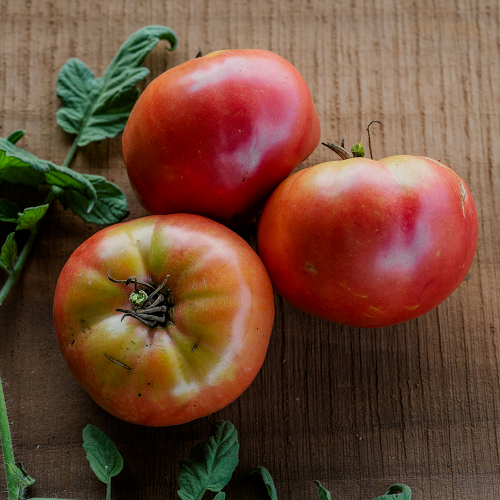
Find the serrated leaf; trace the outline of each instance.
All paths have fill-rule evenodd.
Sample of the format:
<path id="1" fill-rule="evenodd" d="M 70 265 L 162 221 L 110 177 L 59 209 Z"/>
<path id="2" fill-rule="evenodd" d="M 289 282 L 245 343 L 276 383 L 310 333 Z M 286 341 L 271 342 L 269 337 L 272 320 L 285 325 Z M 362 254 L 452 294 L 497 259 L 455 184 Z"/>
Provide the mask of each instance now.
<path id="1" fill-rule="evenodd" d="M 74 214 L 80 217 L 86 222 L 107 226 L 118 223 L 128 216 L 129 209 L 126 197 L 118 187 L 101 176 L 87 174 L 83 174 L 93 185 L 97 194 L 97 200 L 91 212 L 86 213 L 86 206 L 88 202 L 85 197 L 76 191 L 56 189 L 55 193 L 56 197 L 61 203 L 65 209 L 70 208 Z"/>
<path id="2" fill-rule="evenodd" d="M 36 188 L 41 184 L 46 184 L 59 187 L 63 189 L 71 189 L 81 193 L 89 200 L 89 208 L 91 209 L 98 196 L 91 182 L 82 175 L 68 168 L 62 166 L 58 166 L 49 161 L 41 159 L 23 149 L 16 146 L 8 140 L 4 138 L 0 138 L 0 183 L 7 182 L 14 184 L 21 184 Z"/>
<path id="3" fill-rule="evenodd" d="M 49 204 L 46 204 L 35 207 L 26 208 L 23 212 L 18 214 L 19 216 L 19 223 L 17 227 L 16 226 L 16 231 L 27 229 L 32 232 L 36 232 L 36 227 L 38 223 L 43 217 L 49 208 Z"/>
<path id="4" fill-rule="evenodd" d="M 161 39 L 169 40 L 171 47 L 167 50 L 174 50 L 177 45 L 177 36 L 170 28 L 162 26 L 148 26 L 135 32 L 122 46 L 111 62 L 103 77 L 97 79 L 92 72 L 82 61 L 72 58 L 65 64 L 58 75 L 57 86 L 57 94 L 64 106 L 57 111 L 57 123 L 68 133 L 77 134 L 77 146 L 84 146 L 91 142 L 114 137 L 123 131 L 129 115 L 138 97 L 138 91 L 135 85 L 149 74 L 149 70 L 141 66 L 146 57 Z"/>
<path id="5" fill-rule="evenodd" d="M 15 240 L 15 233 L 13 232 L 7 236 L 6 240 L 1 249 L 0 254 L 0 264 L 4 269 L 9 270 L 13 268 L 18 257 L 18 249 L 17 244 Z"/>
<path id="6" fill-rule="evenodd" d="M 20 207 L 14 202 L 4 199 L 0 199 L 0 221 L 3 222 L 18 223 L 18 214 L 20 211 Z"/>
<path id="7" fill-rule="evenodd" d="M 219 421 L 212 427 L 211 434 L 207 441 L 195 445 L 191 450 L 188 458 L 181 460 L 181 469 L 178 479 L 180 488 L 177 493 L 182 500 L 200 500 L 207 490 L 218 493 L 227 485 L 238 463 L 239 444 L 237 440 L 237 431 L 232 423 L 225 421 Z"/>
<path id="8" fill-rule="evenodd" d="M 252 475 L 257 475 L 261 477 L 265 485 L 271 500 L 277 500 L 277 492 L 271 475 L 265 467 L 261 466 L 257 466 L 252 469 L 250 473 Z"/>
<path id="9" fill-rule="evenodd" d="M 123 459 L 115 445 L 107 435 L 95 426 L 89 424 L 84 429 L 82 433 L 84 442 L 83 446 L 87 454 L 87 458 L 93 471 L 99 480 L 107 484 L 111 481 L 111 478 L 117 475 L 123 469 Z"/>
<path id="10" fill-rule="evenodd" d="M 13 144 L 17 143 L 25 134 L 26 133 L 24 130 L 20 129 L 11 133 L 6 139 Z"/>
<path id="11" fill-rule="evenodd" d="M 15 477 L 17 482 L 21 489 L 24 489 L 34 484 L 35 480 L 28 475 L 21 462 L 18 462 L 17 466 L 11 463 L 7 464 L 9 470 Z"/>
<path id="12" fill-rule="evenodd" d="M 407 485 L 398 483 L 391 485 L 383 496 L 378 497 L 374 500 L 411 500 L 411 489 Z"/>
<path id="13" fill-rule="evenodd" d="M 324 488 L 321 484 L 319 480 L 316 480 L 315 482 L 318 486 L 318 499 L 321 500 L 331 500 L 331 495 L 329 491 Z"/>

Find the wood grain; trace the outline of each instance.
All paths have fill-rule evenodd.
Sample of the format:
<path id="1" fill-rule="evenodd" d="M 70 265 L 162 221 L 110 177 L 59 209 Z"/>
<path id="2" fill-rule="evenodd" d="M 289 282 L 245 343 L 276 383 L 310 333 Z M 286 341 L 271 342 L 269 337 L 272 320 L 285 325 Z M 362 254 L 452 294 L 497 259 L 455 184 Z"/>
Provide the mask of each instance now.
<path id="1" fill-rule="evenodd" d="M 266 490 L 247 474 L 254 465 L 265 465 L 272 473 L 281 499 L 316 498 L 316 478 L 339 499 L 375 498 L 395 481 L 410 484 L 415 499 L 463 500 L 472 498 L 497 499 L 500 493 L 500 295 L 500 162 L 497 149 L 500 142 L 500 7 L 496 0 L 275 0 L 134 1 L 0 0 L 0 135 L 22 128 L 28 132 L 20 145 L 39 156 L 62 164 L 73 139 L 56 126 L 55 114 L 60 104 L 54 93 L 58 71 L 69 57 L 78 57 L 100 76 L 123 41 L 135 30 L 149 24 L 165 24 L 179 34 L 179 49 L 169 54 L 161 42 L 145 61 L 152 73 L 140 87 L 165 70 L 195 56 L 199 47 L 205 52 L 225 48 L 266 48 L 290 60 L 306 78 L 320 115 L 323 140 L 357 142 L 371 120 L 379 119 L 383 126 L 371 129 L 376 158 L 402 153 L 430 156 L 449 164 L 466 181 L 474 197 L 480 223 L 477 255 L 468 277 L 449 299 L 424 317 L 394 327 L 371 330 L 344 327 L 303 314 L 276 295 L 277 317 L 266 362 L 252 386 L 234 404 L 204 419 L 173 428 L 146 429 L 118 421 L 98 408 L 72 378 L 58 350 L 52 320 L 52 299 L 59 272 L 72 251 L 99 228 L 83 222 L 54 204 L 21 278 L 0 310 L 0 368 L 6 386 L 16 454 L 36 481 L 32 496 L 84 499 L 104 497 L 104 488 L 89 470 L 81 444 L 81 431 L 88 422 L 98 426 L 114 440 L 126 460 L 124 472 L 114 480 L 113 496 L 116 500 L 175 498 L 179 463 L 193 444 L 205 438 L 213 421 L 226 418 L 236 424 L 241 442 L 240 465 L 226 490 L 228 497 L 242 500 L 264 498 Z M 146 214 L 134 198 L 123 168 L 120 137 L 85 147 L 78 152 L 73 167 L 80 172 L 101 174 L 119 185 L 128 196 L 132 219 Z M 331 152 L 320 147 L 299 168 L 331 159 Z M 244 237 L 255 245 L 255 227 L 245 230 Z"/>

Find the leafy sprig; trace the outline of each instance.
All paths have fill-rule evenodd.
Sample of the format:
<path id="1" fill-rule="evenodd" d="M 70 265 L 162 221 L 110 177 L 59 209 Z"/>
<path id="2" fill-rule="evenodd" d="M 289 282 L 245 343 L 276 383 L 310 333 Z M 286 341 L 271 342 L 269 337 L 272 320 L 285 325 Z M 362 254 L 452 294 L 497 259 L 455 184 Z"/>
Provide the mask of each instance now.
<path id="1" fill-rule="evenodd" d="M 407 485 L 398 483 L 390 486 L 384 495 L 373 500 L 411 500 L 411 490 Z M 278 500 L 277 493 L 272 477 L 268 470 L 265 467 L 259 466 L 251 470 L 250 474 L 259 476 L 263 481 L 266 487 L 271 500 Z M 323 487 L 319 480 L 314 481 L 318 487 L 318 500 L 331 500 L 331 493 Z"/>
<path id="2" fill-rule="evenodd" d="M 62 68 L 57 79 L 57 95 L 63 104 L 57 113 L 57 121 L 63 130 L 76 136 L 63 164 L 59 166 L 48 160 L 42 159 L 15 145 L 26 133 L 19 129 L 5 138 L 0 138 L 0 183 L 19 184 L 35 189 L 45 185 L 50 188 L 43 204 L 22 209 L 13 201 L 0 198 L 0 222 L 16 224 L 15 231 L 28 229 L 31 233 L 19 254 L 14 232 L 10 233 L 0 250 L 0 266 L 7 274 L 7 278 L 0 291 L 0 306 L 6 298 L 17 278 L 33 245 L 41 223 L 52 201 L 57 198 L 65 209 L 70 209 L 86 222 L 106 226 L 119 222 L 129 215 L 129 210 L 126 198 L 118 187 L 101 176 L 78 173 L 68 168 L 78 148 L 91 142 L 114 137 L 124 130 L 125 124 L 139 94 L 136 84 L 148 74 L 149 70 L 141 65 L 149 53 L 161 39 L 169 41 L 168 51 L 177 47 L 177 37 L 173 30 L 164 26 L 147 26 L 132 34 L 119 50 L 102 77 L 96 78 L 90 69 L 80 59 L 72 58 Z"/>
<path id="3" fill-rule="evenodd" d="M 220 421 L 212 426 L 211 433 L 207 440 L 192 447 L 188 457 L 180 461 L 179 486 L 178 495 L 181 500 L 202 500 L 207 490 L 216 493 L 214 500 L 225 500 L 226 494 L 222 490 L 229 482 L 238 464 L 239 445 L 237 432 L 233 424 L 227 421 Z M 123 459 L 115 445 L 107 435 L 93 425 L 87 425 L 83 431 L 83 447 L 90 465 L 97 478 L 107 485 L 106 500 L 111 500 L 111 479 L 123 470 Z M 19 500 L 26 497 L 27 489 L 34 483 L 34 479 L 29 476 L 21 463 L 15 464 L 4 397 L 0 378 L 0 435 L 9 495 L 7 500 Z M 395 484 L 390 486 L 384 495 L 374 500 L 411 500 L 411 489 L 405 484 Z M 276 487 L 269 471 L 264 466 L 257 466 L 249 473 L 262 479 L 266 487 L 270 500 L 278 500 Z M 315 481 L 318 487 L 318 500 L 331 500 L 331 493 L 323 487 L 320 481 Z M 45 498 L 33 498 L 30 500 L 56 500 Z"/>
<path id="4" fill-rule="evenodd" d="M 83 447 L 86 452 L 90 466 L 98 478 L 107 485 L 106 500 L 111 500 L 111 478 L 117 475 L 123 468 L 123 458 L 110 438 L 96 427 L 92 425 L 87 425 L 82 432 L 83 442 Z M 29 476 L 21 462 L 15 463 L 7 412 L 1 378 L 0 379 L 0 448 L 3 457 L 5 473 L 7 481 L 8 500 L 19 500 L 27 498 L 28 489 L 36 481 Z M 30 500 L 57 500 L 48 498 L 33 498 Z"/>
<path id="5" fill-rule="evenodd" d="M 219 421 L 212 427 L 212 434 L 207 441 L 197 444 L 192 448 L 188 458 L 181 461 L 181 469 L 178 479 L 180 488 L 177 493 L 182 500 L 200 500 L 207 490 L 217 493 L 216 500 L 222 500 L 226 495 L 220 492 L 229 482 L 238 463 L 239 444 L 237 438 L 237 431 L 232 423 L 225 421 Z"/>
<path id="6" fill-rule="evenodd" d="M 107 489 L 106 500 L 110 500 L 111 496 L 111 478 L 120 473 L 123 468 L 123 459 L 115 445 L 108 436 L 96 427 L 88 424 L 84 429 L 82 434 L 84 442 L 83 446 L 87 454 L 87 458 L 91 467 L 98 479 L 107 485 Z"/>
<path id="7" fill-rule="evenodd" d="M 146 57 L 161 39 L 169 40 L 170 50 L 174 50 L 178 44 L 176 34 L 169 28 L 162 26 L 148 26 L 134 33 L 122 46 L 109 65 L 102 78 L 96 78 L 90 69 L 79 59 L 73 58 L 66 62 L 58 75 L 57 86 L 57 94 L 64 106 L 57 111 L 57 122 L 66 132 L 77 135 L 75 142 L 77 146 L 84 146 L 92 142 L 114 137 L 123 131 L 129 115 L 138 97 L 139 92 L 135 85 L 149 74 L 149 70 L 141 66 Z"/>

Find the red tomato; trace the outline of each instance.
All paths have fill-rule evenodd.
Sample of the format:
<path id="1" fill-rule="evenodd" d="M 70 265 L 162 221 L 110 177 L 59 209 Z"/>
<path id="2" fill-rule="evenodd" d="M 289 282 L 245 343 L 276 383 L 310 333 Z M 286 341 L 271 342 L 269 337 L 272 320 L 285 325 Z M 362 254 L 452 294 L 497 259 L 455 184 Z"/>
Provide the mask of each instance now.
<path id="1" fill-rule="evenodd" d="M 297 172 L 284 181 L 270 197 L 263 210 L 258 229 L 258 249 L 274 286 L 283 297 L 301 310 L 330 321 L 357 327 L 380 327 L 407 321 L 430 311 L 451 294 L 464 279 L 472 263 L 477 242 L 478 224 L 473 199 L 464 181 L 451 169 L 440 162 L 428 158 L 413 156 L 395 156 L 376 161 L 360 158 L 325 163 Z"/>
<path id="2" fill-rule="evenodd" d="M 264 360 L 274 320 L 274 304 L 272 287 L 267 272 L 257 255 L 245 241 L 235 233 L 214 221 L 196 215 L 179 214 L 168 216 L 151 216 L 103 229 L 84 242 L 72 255 L 61 272 L 56 289 L 54 304 L 55 327 L 60 348 L 71 372 L 97 403 L 112 415 L 129 422 L 153 426 L 180 424 L 207 415 L 228 405 L 248 387 L 258 372 Z M 129 298 L 134 288 L 133 279 L 130 285 L 113 283 L 107 275 L 114 279 L 126 279 L 132 276 L 151 286 L 139 285 L 154 303 L 161 295 L 160 309 L 163 305 L 167 311 L 142 313 L 147 305 L 133 307 Z M 148 326 L 140 320 L 116 309 L 142 314 L 152 323 L 151 316 L 166 316 L 155 321 L 155 326 Z M 167 287 L 153 297 L 153 291 L 167 277 Z"/>
<path id="3" fill-rule="evenodd" d="M 152 81 L 140 97 L 132 111 L 123 135 L 123 156 L 130 182 L 140 202 L 150 214 L 164 214 L 186 212 L 206 216 L 233 228 L 247 224 L 253 220 L 273 190 L 302 161 L 312 153 L 320 138 L 320 126 L 317 112 L 306 84 L 299 72 L 283 58 L 267 50 L 229 50 L 215 52 L 186 62 L 167 71 Z"/>

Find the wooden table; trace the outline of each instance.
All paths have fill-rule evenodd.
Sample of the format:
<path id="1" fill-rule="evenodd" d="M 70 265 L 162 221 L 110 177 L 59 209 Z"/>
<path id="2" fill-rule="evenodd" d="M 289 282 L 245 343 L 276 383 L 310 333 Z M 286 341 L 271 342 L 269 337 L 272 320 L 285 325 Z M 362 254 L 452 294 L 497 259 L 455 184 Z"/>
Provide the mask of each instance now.
<path id="1" fill-rule="evenodd" d="M 54 115 L 61 104 L 54 93 L 58 71 L 69 57 L 80 57 L 99 77 L 125 38 L 144 25 L 163 24 L 177 31 L 180 47 L 170 54 L 160 42 L 144 63 L 152 72 L 141 87 L 164 71 L 195 56 L 200 46 L 204 53 L 223 48 L 266 48 L 293 62 L 308 83 L 320 116 L 323 140 L 357 142 L 371 119 L 381 120 L 383 126 L 372 131 L 375 158 L 402 153 L 429 156 L 452 166 L 468 185 L 475 200 L 479 221 L 479 239 L 476 257 L 469 274 L 454 294 L 435 310 L 418 319 L 393 327 L 371 330 L 344 327 L 303 314 L 275 294 L 276 322 L 266 361 L 254 383 L 235 403 L 213 415 L 175 428 L 145 428 L 121 422 L 99 408 L 71 376 L 57 346 L 52 319 L 52 299 L 59 272 L 74 249 L 97 230 L 54 203 L 21 277 L 1 309 L 0 367 L 7 391 L 16 455 L 35 479 L 32 496 L 84 499 L 104 497 L 104 486 L 92 475 L 81 446 L 81 431 L 88 422 L 98 426 L 114 440 L 126 461 L 124 471 L 113 482 L 114 500 L 175 498 L 180 459 L 185 457 L 193 444 L 207 437 L 211 424 L 220 419 L 230 420 L 238 428 L 241 446 L 239 467 L 226 491 L 227 497 L 241 500 L 265 498 L 265 490 L 248 472 L 256 464 L 271 470 L 281 499 L 316 498 L 316 478 L 338 499 L 373 499 L 395 481 L 410 484 L 415 499 L 496 499 L 500 493 L 500 333 L 498 276 L 500 272 L 500 9 L 497 0 L 414 1 L 404 0 L 342 1 L 322 0 L 162 1 L 0 0 L 0 136 L 20 128 L 28 131 L 19 146 L 61 165 L 73 139 L 59 128 Z M 147 215 L 134 198 L 123 166 L 120 137 L 80 148 L 72 168 L 80 172 L 104 175 L 125 190 L 131 209 L 130 219 Z M 333 156 L 320 146 L 299 168 L 309 167 Z M 243 233 L 255 245 L 255 227 Z"/>

